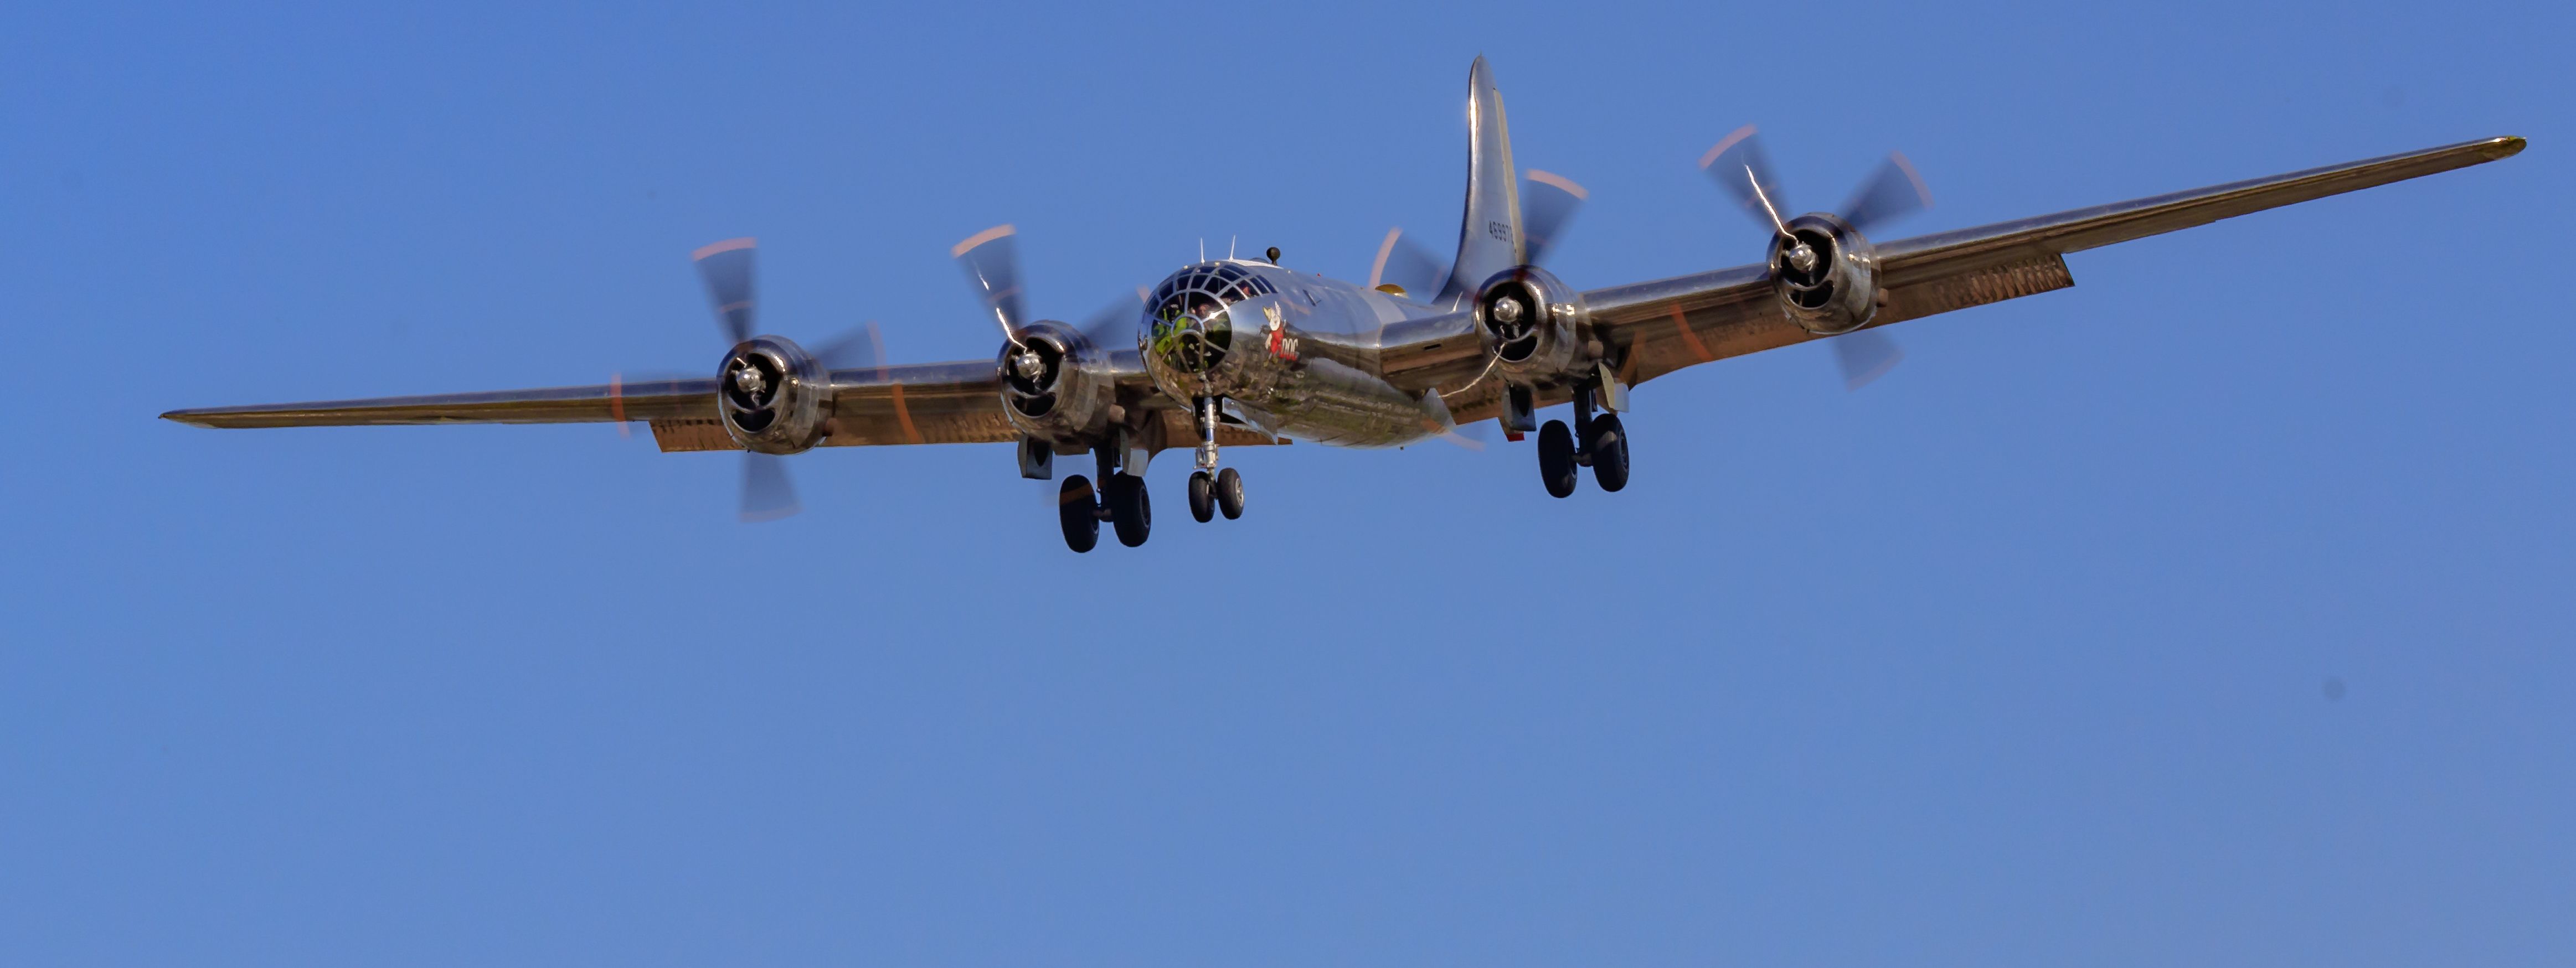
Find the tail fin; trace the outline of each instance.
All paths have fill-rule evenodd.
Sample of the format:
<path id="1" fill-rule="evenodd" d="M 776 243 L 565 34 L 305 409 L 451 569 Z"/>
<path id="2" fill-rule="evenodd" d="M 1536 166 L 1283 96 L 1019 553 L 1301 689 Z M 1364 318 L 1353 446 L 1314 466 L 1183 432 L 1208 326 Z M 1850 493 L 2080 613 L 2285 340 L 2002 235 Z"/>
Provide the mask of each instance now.
<path id="1" fill-rule="evenodd" d="M 1502 100 L 1484 58 L 1480 54 L 1471 66 L 1468 111 L 1471 147 L 1465 208 L 1458 253 L 1449 279 L 1437 301 L 1446 303 L 1461 295 L 1470 294 L 1491 276 L 1527 262 L 1517 194 L 1517 178 L 1512 160 Z"/>

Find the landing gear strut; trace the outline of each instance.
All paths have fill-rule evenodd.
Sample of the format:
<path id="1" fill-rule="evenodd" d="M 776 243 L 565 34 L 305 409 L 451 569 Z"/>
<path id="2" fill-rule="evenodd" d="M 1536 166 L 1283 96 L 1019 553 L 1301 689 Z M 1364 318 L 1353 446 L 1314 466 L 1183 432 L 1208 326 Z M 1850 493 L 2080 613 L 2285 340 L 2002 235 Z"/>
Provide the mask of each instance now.
<path id="1" fill-rule="evenodd" d="M 1573 396 L 1575 422 L 1571 431 L 1563 421 L 1550 420 L 1540 429 L 1538 447 L 1541 476 L 1548 493 L 1557 498 L 1569 497 L 1576 488 L 1579 466 L 1591 466 L 1596 482 L 1605 493 L 1621 491 L 1629 479 L 1629 448 L 1623 425 L 1615 411 L 1595 416 L 1595 387 L 1578 387 Z"/>
<path id="2" fill-rule="evenodd" d="M 1201 438 L 1196 465 L 1189 482 L 1189 501 L 1193 518 L 1200 523 L 1210 522 L 1219 510 L 1228 520 L 1239 519 L 1244 509 L 1244 490 L 1240 473 L 1231 468 L 1216 470 L 1219 454 L 1216 436 L 1220 418 L 1221 401 L 1213 396 L 1196 400 L 1196 425 Z"/>

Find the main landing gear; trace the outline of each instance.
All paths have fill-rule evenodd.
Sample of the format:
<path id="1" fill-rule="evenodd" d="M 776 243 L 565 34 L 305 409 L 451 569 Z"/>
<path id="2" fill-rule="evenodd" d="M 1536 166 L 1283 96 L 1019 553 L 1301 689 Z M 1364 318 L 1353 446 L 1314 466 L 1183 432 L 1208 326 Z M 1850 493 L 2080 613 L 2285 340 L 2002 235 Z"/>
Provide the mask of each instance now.
<path id="1" fill-rule="evenodd" d="M 1096 495 L 1092 481 L 1078 474 L 1066 479 L 1059 488 L 1059 519 L 1068 548 L 1080 554 L 1097 546 L 1102 521 L 1110 522 L 1120 543 L 1131 548 L 1143 545 L 1151 534 L 1151 501 L 1142 475 L 1147 450 L 1128 451 L 1114 443 L 1095 448 L 1097 476 L 1102 483 Z M 1195 417 L 1200 436 L 1196 467 L 1188 482 L 1188 499 L 1193 518 L 1205 524 L 1221 513 L 1228 520 L 1241 518 L 1246 502 L 1242 477 L 1234 468 L 1217 469 L 1218 451 L 1216 439 L 1221 403 L 1216 397 L 1197 400 Z"/>
<path id="2" fill-rule="evenodd" d="M 1580 465 L 1592 467 L 1596 483 L 1604 492 L 1616 492 L 1624 488 L 1629 476 L 1628 440 L 1616 412 L 1594 415 L 1595 400 L 1593 388 L 1585 387 L 1574 392 L 1575 422 L 1571 431 L 1563 421 L 1550 420 L 1540 429 L 1537 444 L 1542 480 L 1549 494 L 1560 499 L 1570 496 L 1576 489 Z"/>
<path id="3" fill-rule="evenodd" d="M 1232 468 L 1217 471 L 1218 453 L 1216 438 L 1221 403 L 1216 397 L 1197 400 L 1196 424 L 1201 438 L 1196 465 L 1189 481 L 1189 501 L 1193 519 L 1206 524 L 1220 511 L 1229 520 L 1239 519 L 1244 509 L 1244 488 L 1240 474 Z"/>
<path id="4" fill-rule="evenodd" d="M 1121 545 L 1139 547 L 1149 539 L 1152 522 L 1150 496 L 1141 473 L 1144 467 L 1121 468 L 1118 448 L 1103 446 L 1096 449 L 1097 472 L 1104 483 L 1096 497 L 1092 482 L 1079 474 L 1067 478 L 1059 488 L 1059 518 L 1067 546 L 1076 553 L 1088 552 L 1097 545 L 1101 521 L 1109 521 Z"/>

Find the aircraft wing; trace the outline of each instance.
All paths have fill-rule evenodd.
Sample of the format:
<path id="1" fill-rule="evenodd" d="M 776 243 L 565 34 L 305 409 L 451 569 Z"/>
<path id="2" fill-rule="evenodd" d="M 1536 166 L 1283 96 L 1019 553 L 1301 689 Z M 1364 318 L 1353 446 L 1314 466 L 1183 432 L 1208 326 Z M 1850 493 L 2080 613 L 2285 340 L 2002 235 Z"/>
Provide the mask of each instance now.
<path id="1" fill-rule="evenodd" d="M 714 378 L 628 382 L 541 389 L 177 410 L 161 414 L 164 419 L 209 428 L 252 428 L 494 423 L 498 424 L 647 422 L 660 449 L 667 452 L 741 450 L 725 430 L 717 411 Z M 832 370 L 831 410 L 820 446 L 850 446 L 1016 442 L 1021 436 L 1004 414 L 997 365 L 990 359 Z M 1162 440 L 1195 439 L 1189 411 L 1155 391 L 1132 350 L 1112 353 L 1120 399 L 1162 421 Z M 1279 439 L 1231 424 L 1219 431 L 1225 446 L 1269 445 Z"/>
<path id="2" fill-rule="evenodd" d="M 1887 301 L 1872 319 L 1873 327 L 2072 286 L 2063 255 L 2181 229 L 2223 219 L 2509 157 L 2524 149 L 2524 138 L 2499 137 L 1878 244 L 1879 273 Z M 1774 301 L 1765 266 L 1753 265 L 1584 293 L 1597 328 L 1625 351 L 1622 377 L 1632 385 L 1693 365 L 1816 339 L 1793 323 Z"/>
<path id="3" fill-rule="evenodd" d="M 166 419 L 202 427 L 223 428 L 502 423 L 646 422 L 664 451 L 740 449 L 724 432 L 717 412 L 713 377 L 539 389 L 179 410 L 161 415 Z M 1018 437 L 1002 412 L 995 363 L 981 360 L 892 366 L 832 371 L 833 405 L 824 445 L 864 445 L 1011 441 Z"/>

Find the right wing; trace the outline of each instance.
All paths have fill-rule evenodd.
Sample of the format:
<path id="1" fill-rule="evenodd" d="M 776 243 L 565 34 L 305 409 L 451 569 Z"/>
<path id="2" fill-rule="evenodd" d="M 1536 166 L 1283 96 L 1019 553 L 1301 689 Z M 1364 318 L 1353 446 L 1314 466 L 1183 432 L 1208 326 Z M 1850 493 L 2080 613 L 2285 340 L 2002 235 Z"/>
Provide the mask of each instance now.
<path id="1" fill-rule="evenodd" d="M 2510 157 L 2524 148 L 2524 138 L 2499 137 L 1878 244 L 1876 249 L 1886 302 L 1869 325 L 1874 327 L 2072 286 L 2062 255 L 2268 209 Z M 1773 299 L 1765 265 L 1752 265 L 1584 293 L 1596 325 L 1625 350 L 1623 380 L 1633 385 L 1685 367 L 1817 339 L 1793 323 Z"/>

